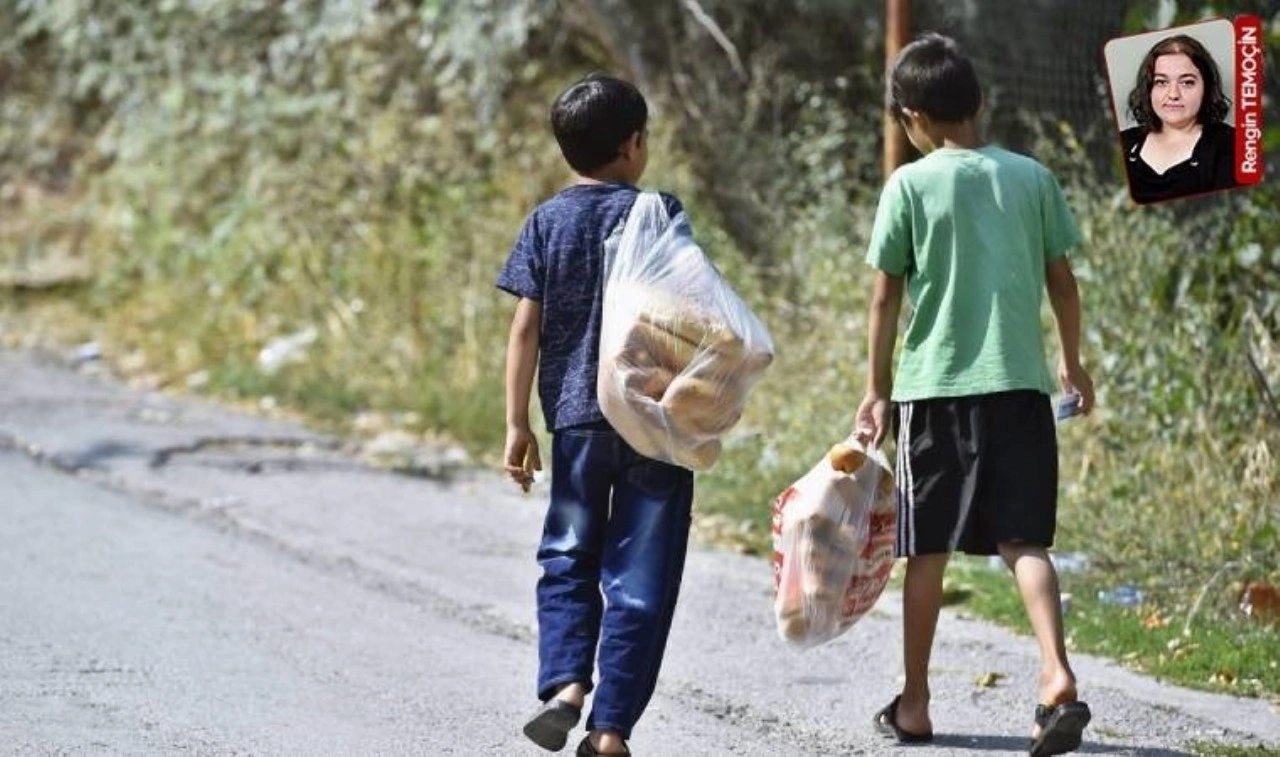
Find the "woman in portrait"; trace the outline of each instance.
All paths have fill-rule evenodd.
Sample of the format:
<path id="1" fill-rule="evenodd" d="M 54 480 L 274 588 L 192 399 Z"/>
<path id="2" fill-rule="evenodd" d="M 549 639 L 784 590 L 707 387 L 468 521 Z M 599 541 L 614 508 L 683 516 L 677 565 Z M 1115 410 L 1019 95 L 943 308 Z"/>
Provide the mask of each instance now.
<path id="1" fill-rule="evenodd" d="M 1235 186 L 1234 165 L 1234 127 L 1223 122 L 1231 103 L 1223 92 L 1222 79 L 1216 63 L 1200 42 L 1186 34 L 1161 39 L 1146 55 L 1139 69 L 1136 84 L 1128 99 L 1129 112 L 1138 125 L 1121 132 L 1125 166 L 1133 199 L 1140 204 L 1227 188 Z"/>

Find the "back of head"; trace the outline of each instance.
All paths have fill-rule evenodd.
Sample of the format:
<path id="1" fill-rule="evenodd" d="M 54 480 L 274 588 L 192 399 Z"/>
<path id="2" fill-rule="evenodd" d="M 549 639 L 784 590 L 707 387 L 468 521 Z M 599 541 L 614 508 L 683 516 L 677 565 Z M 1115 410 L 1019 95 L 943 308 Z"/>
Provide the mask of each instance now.
<path id="1" fill-rule="evenodd" d="M 980 86 L 973 65 L 954 40 L 936 33 L 926 33 L 902 49 L 895 61 L 889 77 L 887 106 L 896 118 L 901 118 L 903 108 L 917 111 L 936 121 L 947 122 L 962 122 L 974 117 L 979 111 L 982 99 Z"/>
<path id="2" fill-rule="evenodd" d="M 572 85 L 558 96 L 552 107 L 550 117 L 553 132 L 567 163 L 579 174 L 590 174 L 610 163 L 619 156 L 622 145 L 633 135 L 645 129 L 648 114 L 645 99 L 634 85 L 620 79 L 600 74 L 592 74 Z"/>

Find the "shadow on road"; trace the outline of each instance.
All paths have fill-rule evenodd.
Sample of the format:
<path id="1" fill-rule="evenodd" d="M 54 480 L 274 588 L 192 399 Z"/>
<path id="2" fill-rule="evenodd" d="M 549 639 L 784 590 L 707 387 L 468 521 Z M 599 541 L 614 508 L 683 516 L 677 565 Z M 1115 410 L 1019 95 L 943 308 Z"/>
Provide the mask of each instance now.
<path id="1" fill-rule="evenodd" d="M 89 468 L 103 468 L 106 461 L 116 458 L 142 456 L 148 453 L 143 447 L 133 444 L 111 440 L 103 440 L 88 445 L 80 450 L 58 453 L 53 461 L 57 466 L 73 472 Z"/>
<path id="2" fill-rule="evenodd" d="M 936 734 L 932 746 L 972 750 L 976 751 L 1025 752 L 1030 739 L 1025 737 L 973 734 Z M 1145 748 L 1106 743 L 1090 740 L 1086 733 L 1086 739 L 1077 752 L 1084 754 L 1130 754 L 1145 757 L 1193 757 L 1192 753 L 1161 748 Z"/>

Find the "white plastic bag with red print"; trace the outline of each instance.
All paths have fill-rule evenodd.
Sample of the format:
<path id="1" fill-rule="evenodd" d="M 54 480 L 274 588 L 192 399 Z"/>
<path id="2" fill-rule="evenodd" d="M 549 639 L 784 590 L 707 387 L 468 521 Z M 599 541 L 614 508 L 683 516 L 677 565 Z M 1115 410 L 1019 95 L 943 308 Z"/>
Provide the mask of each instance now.
<path id="1" fill-rule="evenodd" d="M 848 630 L 875 604 L 886 586 L 894 561 L 896 522 L 893 478 L 884 455 L 877 449 L 870 452 L 852 438 L 833 447 L 831 453 L 774 501 L 772 528 L 775 576 L 775 616 L 780 637 L 793 646 L 807 648 L 829 641 Z"/>
<path id="2" fill-rule="evenodd" d="M 606 242 L 607 268 L 604 291 L 597 394 L 604 416 L 629 445 L 642 455 L 697 471 L 710 469 L 719 458 L 722 437 L 740 420 L 749 392 L 773 359 L 774 346 L 766 327 L 734 291 L 694 240 L 684 212 L 671 219 L 660 194 L 640 192 L 621 231 Z"/>

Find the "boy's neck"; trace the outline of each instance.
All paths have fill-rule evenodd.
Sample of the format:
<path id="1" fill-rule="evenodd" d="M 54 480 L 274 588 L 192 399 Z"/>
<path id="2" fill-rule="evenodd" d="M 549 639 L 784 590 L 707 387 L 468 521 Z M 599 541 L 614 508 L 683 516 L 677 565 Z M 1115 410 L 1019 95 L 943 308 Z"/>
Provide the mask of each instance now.
<path id="1" fill-rule="evenodd" d="M 628 184 L 632 183 L 621 178 L 603 177 L 598 176 L 593 177 L 578 175 L 574 183 L 576 186 L 599 186 L 615 184 Z"/>
<path id="2" fill-rule="evenodd" d="M 582 185 L 620 184 L 634 185 L 638 178 L 632 176 L 623 168 L 611 164 L 589 174 L 579 174 L 576 183 Z"/>
<path id="3" fill-rule="evenodd" d="M 926 135 L 931 143 L 929 151 L 941 148 L 966 149 L 978 149 L 986 145 L 974 118 L 959 122 L 934 122 L 930 124 Z"/>

